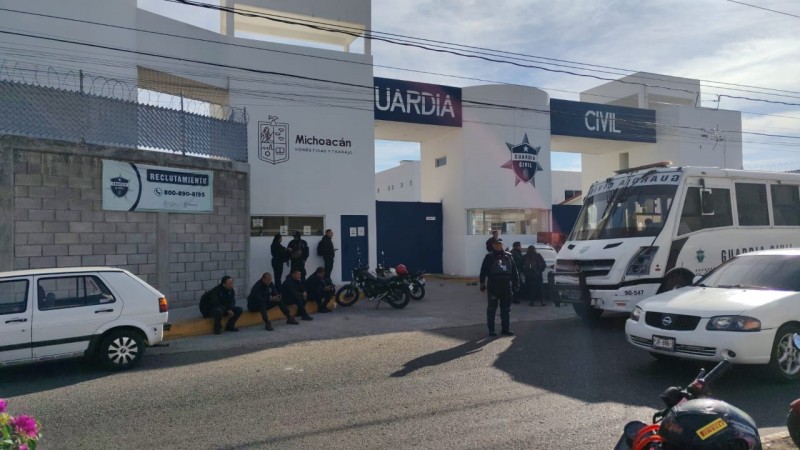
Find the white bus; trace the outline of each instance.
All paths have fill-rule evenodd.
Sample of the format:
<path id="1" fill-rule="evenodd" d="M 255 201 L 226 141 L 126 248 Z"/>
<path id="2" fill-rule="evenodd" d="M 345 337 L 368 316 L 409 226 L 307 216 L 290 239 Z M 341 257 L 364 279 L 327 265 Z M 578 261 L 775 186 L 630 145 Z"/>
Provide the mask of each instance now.
<path id="1" fill-rule="evenodd" d="M 619 171 L 615 176 L 594 183 L 587 193 L 575 226 L 559 253 L 551 283 L 556 304 L 571 303 L 578 315 L 587 320 L 596 320 L 605 311 L 630 312 L 639 301 L 658 293 L 692 284 L 696 276 L 703 275 L 735 255 L 758 250 L 800 247 L 800 174 L 694 167 L 671 167 L 668 162 Z"/>

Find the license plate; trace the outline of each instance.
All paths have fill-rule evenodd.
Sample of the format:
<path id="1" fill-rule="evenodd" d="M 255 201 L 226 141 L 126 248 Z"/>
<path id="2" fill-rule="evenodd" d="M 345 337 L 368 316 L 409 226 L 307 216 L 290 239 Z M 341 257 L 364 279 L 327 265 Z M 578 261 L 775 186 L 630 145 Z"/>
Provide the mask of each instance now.
<path id="1" fill-rule="evenodd" d="M 674 352 L 675 348 L 675 338 L 669 337 L 653 336 L 653 341 L 652 348 L 656 350 Z"/>

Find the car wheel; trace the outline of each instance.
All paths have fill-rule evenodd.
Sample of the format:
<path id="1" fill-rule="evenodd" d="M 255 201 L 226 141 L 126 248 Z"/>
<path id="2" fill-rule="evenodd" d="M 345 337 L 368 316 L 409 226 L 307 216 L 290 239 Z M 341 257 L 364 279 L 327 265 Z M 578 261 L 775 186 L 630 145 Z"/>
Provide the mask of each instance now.
<path id="1" fill-rule="evenodd" d="M 573 307 L 576 314 L 587 323 L 592 324 L 598 322 L 603 313 L 603 310 L 595 307 L 589 306 L 583 303 L 574 303 Z"/>
<path id="2" fill-rule="evenodd" d="M 687 275 L 679 273 L 677 273 L 669 276 L 662 284 L 657 292 L 658 293 L 666 292 L 688 286 L 692 285 L 692 278 Z"/>
<path id="3" fill-rule="evenodd" d="M 131 330 L 119 330 L 111 333 L 104 338 L 97 350 L 97 355 L 101 363 L 106 369 L 113 370 L 122 370 L 131 368 L 139 363 L 144 353 L 145 349 L 144 340 L 139 332 Z"/>
<path id="4" fill-rule="evenodd" d="M 773 342 L 770 361 L 768 364 L 768 370 L 774 379 L 783 382 L 792 382 L 800 379 L 800 352 L 794 346 L 792 340 L 793 334 L 800 332 L 800 326 L 793 324 L 788 324 L 779 328 Z"/>

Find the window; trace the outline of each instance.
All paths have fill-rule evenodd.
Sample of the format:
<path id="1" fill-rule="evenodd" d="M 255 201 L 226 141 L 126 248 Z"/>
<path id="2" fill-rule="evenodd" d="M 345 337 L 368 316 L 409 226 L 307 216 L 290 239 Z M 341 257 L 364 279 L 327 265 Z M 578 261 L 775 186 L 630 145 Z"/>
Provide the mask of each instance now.
<path id="1" fill-rule="evenodd" d="M 800 292 L 800 279 L 797 275 L 800 270 L 800 260 L 797 256 L 781 255 L 747 255 L 732 259 L 727 263 L 720 266 L 708 275 L 702 282 L 705 286 L 714 287 L 728 287 L 741 286 L 742 288 L 789 291 Z"/>
<path id="2" fill-rule="evenodd" d="M 0 315 L 15 314 L 27 311 L 28 297 L 28 280 L 13 280 L 0 282 Z"/>
<path id="3" fill-rule="evenodd" d="M 525 209 L 474 209 L 467 210 L 468 230 L 468 235 L 485 235 L 494 230 L 498 230 L 503 234 L 535 235 L 540 231 L 549 231 L 550 219 L 550 214 L 549 210 Z"/>
<path id="4" fill-rule="evenodd" d="M 104 285 L 100 279 L 94 276 L 70 276 L 65 277 L 40 279 L 38 283 L 38 303 L 40 311 L 114 303 L 115 299 L 108 288 Z"/>
<path id="5" fill-rule="evenodd" d="M 766 185 L 762 184 L 744 183 L 735 183 L 738 217 L 740 226 L 769 226 L 768 206 L 766 192 Z"/>
<path id="6" fill-rule="evenodd" d="M 580 190 L 565 190 L 564 198 L 566 200 L 582 195 L 582 191 Z"/>
<path id="7" fill-rule="evenodd" d="M 772 205 L 773 209 L 774 225 L 779 226 L 800 226 L 800 190 L 798 186 L 782 185 L 771 185 Z"/>
<path id="8" fill-rule="evenodd" d="M 701 189 L 698 187 L 690 187 L 687 191 L 677 235 L 681 235 L 704 229 L 731 226 L 733 225 L 731 209 L 730 189 L 712 188 L 706 188 L 702 190 L 710 212 L 703 213 L 701 205 Z"/>
<path id="9" fill-rule="evenodd" d="M 251 216 L 251 236 L 273 236 L 279 233 L 285 236 L 291 236 L 297 231 L 304 235 L 321 236 L 324 234 L 324 216 Z"/>
<path id="10" fill-rule="evenodd" d="M 435 166 L 436 168 L 441 167 L 447 164 L 447 158 L 446 156 L 444 157 L 436 158 L 435 162 Z"/>

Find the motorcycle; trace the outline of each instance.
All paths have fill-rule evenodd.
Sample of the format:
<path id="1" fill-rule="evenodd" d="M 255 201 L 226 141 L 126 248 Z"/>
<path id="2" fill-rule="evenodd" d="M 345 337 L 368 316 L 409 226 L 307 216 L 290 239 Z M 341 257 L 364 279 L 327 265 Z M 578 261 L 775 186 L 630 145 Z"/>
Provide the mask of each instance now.
<path id="1" fill-rule="evenodd" d="M 795 445 L 800 449 L 800 399 L 797 399 L 791 402 L 789 412 L 787 418 L 787 428 L 791 438 Z M 792 341 L 795 352 L 800 352 L 800 334 L 794 334 Z"/>
<path id="2" fill-rule="evenodd" d="M 369 300 L 376 300 L 376 309 L 382 300 L 394 308 L 401 309 L 408 305 L 410 298 L 405 281 L 398 277 L 379 277 L 369 272 L 368 267 L 359 262 L 352 271 L 352 275 L 351 282 L 341 287 L 335 294 L 335 301 L 341 306 L 351 306 L 358 301 L 362 291 Z"/>
<path id="3" fill-rule="evenodd" d="M 393 269 L 387 266 L 384 252 L 381 252 L 382 260 L 376 267 L 376 275 L 379 277 L 385 277 L 398 276 L 407 282 L 410 297 L 415 300 L 420 300 L 424 298 L 425 294 L 425 272 L 421 271 L 404 274 L 399 274 Z"/>
<path id="4" fill-rule="evenodd" d="M 684 448 L 685 444 L 678 443 L 673 440 L 666 441 L 664 437 L 683 439 L 702 439 L 705 444 L 714 444 L 713 439 L 724 439 L 728 442 L 735 441 L 734 447 L 726 446 L 712 448 L 743 448 L 762 449 L 757 427 L 750 417 L 734 407 L 723 402 L 716 402 L 708 398 L 709 389 L 712 383 L 733 365 L 727 360 L 723 360 L 707 373 L 703 368 L 697 377 L 685 388 L 670 387 L 660 395 L 666 408 L 653 416 L 653 425 L 648 425 L 640 421 L 629 422 L 624 428 L 623 432 L 613 450 L 655 450 L 665 448 Z M 720 418 L 714 420 L 712 409 L 716 407 L 722 409 L 726 408 L 730 414 L 727 422 Z M 700 417 L 700 421 L 689 422 L 685 418 L 683 423 L 678 423 L 681 417 L 687 418 L 688 410 L 702 411 L 689 419 Z M 679 405 L 680 411 L 673 412 L 673 408 Z M 716 406 L 712 406 L 709 402 L 714 402 Z"/>

